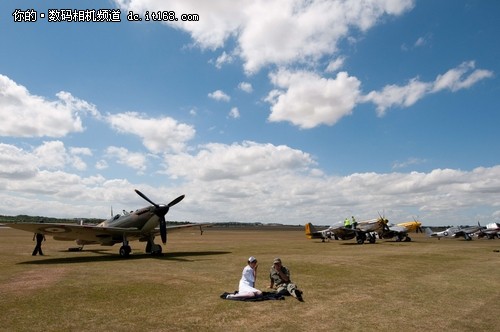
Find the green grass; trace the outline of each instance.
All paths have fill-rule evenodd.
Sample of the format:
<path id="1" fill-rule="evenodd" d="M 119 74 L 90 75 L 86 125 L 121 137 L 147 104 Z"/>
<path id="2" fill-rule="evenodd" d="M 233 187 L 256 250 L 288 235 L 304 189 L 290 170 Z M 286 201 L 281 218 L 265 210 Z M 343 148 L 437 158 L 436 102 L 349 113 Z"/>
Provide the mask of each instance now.
<path id="1" fill-rule="evenodd" d="M 154 257 L 144 254 L 144 243 L 132 242 L 133 256 L 125 260 L 118 256 L 118 247 L 87 246 L 84 252 L 67 252 L 74 243 L 55 241 L 49 236 L 43 246 L 46 256 L 30 256 L 34 245 L 31 233 L 1 228 L 0 235 L 0 331 L 78 331 L 82 330 L 115 331 L 304 331 L 308 330 L 387 331 L 491 331 L 499 328 L 498 315 L 500 308 L 500 253 L 494 251 L 500 248 L 500 240 L 485 240 L 429 239 L 420 234 L 411 235 L 415 242 L 399 243 L 381 240 L 375 244 L 356 245 L 354 241 L 334 241 L 327 243 L 306 239 L 302 231 L 290 230 L 223 229 L 213 228 L 206 229 L 203 236 L 191 231 L 171 234 L 163 257 Z M 259 259 L 257 287 L 265 291 L 269 283 L 267 276 L 273 257 L 279 256 L 292 273 L 292 278 L 304 292 L 304 304 L 288 296 L 285 301 L 245 302 L 220 300 L 219 294 L 237 289 L 241 271 L 251 254 Z"/>

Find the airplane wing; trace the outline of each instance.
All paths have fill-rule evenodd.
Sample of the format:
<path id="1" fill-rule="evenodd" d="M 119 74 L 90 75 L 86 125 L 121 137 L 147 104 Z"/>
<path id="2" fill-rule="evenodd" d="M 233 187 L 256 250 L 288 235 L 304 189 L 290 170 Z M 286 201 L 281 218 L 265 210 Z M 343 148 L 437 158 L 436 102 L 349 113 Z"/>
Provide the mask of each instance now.
<path id="1" fill-rule="evenodd" d="M 203 232 L 203 227 L 210 227 L 214 225 L 209 223 L 205 223 L 203 224 L 187 224 L 175 225 L 167 226 L 168 233 L 176 232 L 186 230 L 192 228 L 199 228 L 201 235 Z M 155 230 L 155 235 L 160 233 L 159 232 L 160 230 L 161 229 L 157 228 Z M 157 230 L 158 232 L 157 234 L 156 232 Z"/>
<path id="2" fill-rule="evenodd" d="M 335 236 L 336 236 L 341 239 L 346 240 L 351 239 L 357 236 L 359 232 L 363 233 L 365 232 L 355 229 L 353 229 L 345 227 L 339 227 L 332 230 Z"/>
<path id="3" fill-rule="evenodd" d="M 94 243 L 104 245 L 111 245 L 122 242 L 125 235 L 128 240 L 141 240 L 145 241 L 151 236 L 150 232 L 145 233 L 136 228 L 110 227 L 105 227 L 93 225 L 63 224 L 61 223 L 10 223 L 9 227 L 34 233 L 41 233 L 49 236 L 53 236 L 55 240 L 69 241 L 76 240 L 86 244 Z M 167 226 L 169 232 L 179 231 L 186 228 L 207 226 L 207 224 L 185 224 L 181 225 Z M 155 228 L 153 234 L 154 235 L 160 234 L 160 228 Z"/>
<path id="4" fill-rule="evenodd" d="M 478 231 L 479 231 L 479 229 L 473 228 L 463 228 L 465 229 L 460 229 L 453 234 L 452 236 L 456 238 L 458 237 L 462 237 L 467 240 L 472 240 L 472 239 L 471 235 Z"/>
<path id="5" fill-rule="evenodd" d="M 398 225 L 394 225 L 392 226 L 388 226 L 389 230 L 395 232 L 400 232 L 400 233 L 404 232 L 408 232 L 408 228 L 404 226 Z"/>
<path id="6" fill-rule="evenodd" d="M 467 233 L 465 231 L 461 230 L 458 231 L 455 232 L 455 234 L 454 232 L 452 236 L 455 237 L 465 237 Z"/>

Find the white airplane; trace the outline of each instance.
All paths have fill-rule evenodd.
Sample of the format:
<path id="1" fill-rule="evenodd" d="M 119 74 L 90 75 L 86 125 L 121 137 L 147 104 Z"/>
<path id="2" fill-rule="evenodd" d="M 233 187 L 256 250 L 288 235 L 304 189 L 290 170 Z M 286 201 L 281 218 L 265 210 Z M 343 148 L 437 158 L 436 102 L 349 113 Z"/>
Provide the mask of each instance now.
<path id="1" fill-rule="evenodd" d="M 457 232 L 459 228 L 457 227 L 451 227 L 443 231 L 437 232 L 431 231 L 433 230 L 429 227 L 427 227 L 426 229 L 425 227 L 426 234 L 430 237 L 437 237 L 439 241 L 441 237 L 453 237 L 453 235 Z"/>
<path id="2" fill-rule="evenodd" d="M 468 241 L 472 240 L 472 236 L 476 233 L 480 232 L 483 228 L 478 221 L 478 226 L 465 226 L 451 227 L 443 231 L 439 232 L 433 232 L 430 228 L 426 228 L 426 232 L 429 237 L 436 237 L 439 239 L 442 237 L 450 237 L 455 238 L 462 237 Z"/>
<path id="3" fill-rule="evenodd" d="M 476 233 L 479 239 L 480 238 L 486 237 L 489 239 L 499 238 L 500 236 L 500 223 L 488 223 L 485 228 Z"/>
<path id="4" fill-rule="evenodd" d="M 483 228 L 478 221 L 478 226 L 459 226 L 458 231 L 453 234 L 452 236 L 456 238 L 459 237 L 464 237 L 464 239 L 468 241 L 472 240 L 472 236 L 476 233 L 480 232 Z"/>
<path id="5" fill-rule="evenodd" d="M 153 242 L 156 235 L 160 234 L 163 244 L 167 243 L 167 232 L 177 231 L 183 229 L 191 227 L 199 227 L 206 226 L 206 224 L 190 224 L 170 226 L 167 227 L 165 217 L 171 207 L 180 202 L 185 196 L 181 195 L 166 205 L 162 204 L 156 204 L 138 190 L 135 190 L 137 194 L 153 205 L 122 215 L 118 214 L 96 225 L 81 224 L 45 223 L 10 223 L 6 225 L 12 228 L 18 229 L 30 232 L 53 236 L 54 240 L 69 241 L 75 241 L 80 246 L 79 251 L 84 245 L 93 244 L 99 244 L 105 246 L 112 246 L 117 243 L 122 243 L 118 253 L 123 257 L 128 257 L 132 251 L 128 241 L 134 240 L 138 240 L 142 242 L 147 242 L 146 247 L 146 252 L 155 255 L 160 255 L 162 252 L 162 246 Z"/>

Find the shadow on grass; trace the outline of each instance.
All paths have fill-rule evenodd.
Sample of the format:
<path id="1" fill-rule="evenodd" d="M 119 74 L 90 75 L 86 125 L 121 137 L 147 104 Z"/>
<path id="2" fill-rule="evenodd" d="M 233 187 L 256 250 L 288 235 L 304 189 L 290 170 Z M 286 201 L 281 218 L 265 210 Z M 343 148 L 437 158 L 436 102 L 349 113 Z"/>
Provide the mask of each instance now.
<path id="1" fill-rule="evenodd" d="M 76 263 L 97 262 L 122 261 L 128 261 L 140 259 L 151 259 L 168 260 L 192 262 L 200 260 L 195 258 L 191 259 L 185 259 L 189 257 L 208 256 L 229 254 L 232 252 L 226 251 L 203 251 L 181 252 L 171 252 L 163 253 L 161 256 L 144 253 L 131 254 L 127 259 L 122 257 L 117 254 L 111 253 L 109 251 L 99 250 L 85 250 L 80 253 L 86 253 L 91 252 L 101 255 L 99 256 L 82 256 L 78 257 L 79 253 L 72 253 L 73 256 L 69 257 L 63 257 L 43 259 L 38 258 L 33 260 L 17 263 L 20 264 L 33 264 L 37 265 L 54 264 L 65 264 Z"/>

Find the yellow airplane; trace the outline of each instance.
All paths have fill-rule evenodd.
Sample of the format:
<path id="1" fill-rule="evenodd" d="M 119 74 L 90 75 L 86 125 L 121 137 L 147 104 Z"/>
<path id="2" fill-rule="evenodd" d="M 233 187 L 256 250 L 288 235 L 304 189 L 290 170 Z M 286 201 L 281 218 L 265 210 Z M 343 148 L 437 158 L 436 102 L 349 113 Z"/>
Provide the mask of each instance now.
<path id="1" fill-rule="evenodd" d="M 413 231 L 419 232 L 423 232 L 421 226 L 421 222 L 415 220 L 411 222 L 407 222 L 399 223 L 396 225 L 389 225 L 380 232 L 378 234 L 379 238 L 383 239 L 387 239 L 396 238 L 397 242 L 403 241 L 407 242 L 411 241 L 411 237 L 407 234 Z"/>
<path id="2" fill-rule="evenodd" d="M 423 233 L 422 224 L 420 221 L 416 220 L 412 221 L 399 223 L 396 225 L 399 226 L 405 227 L 408 232 L 414 232 L 418 233 L 419 232 Z"/>

